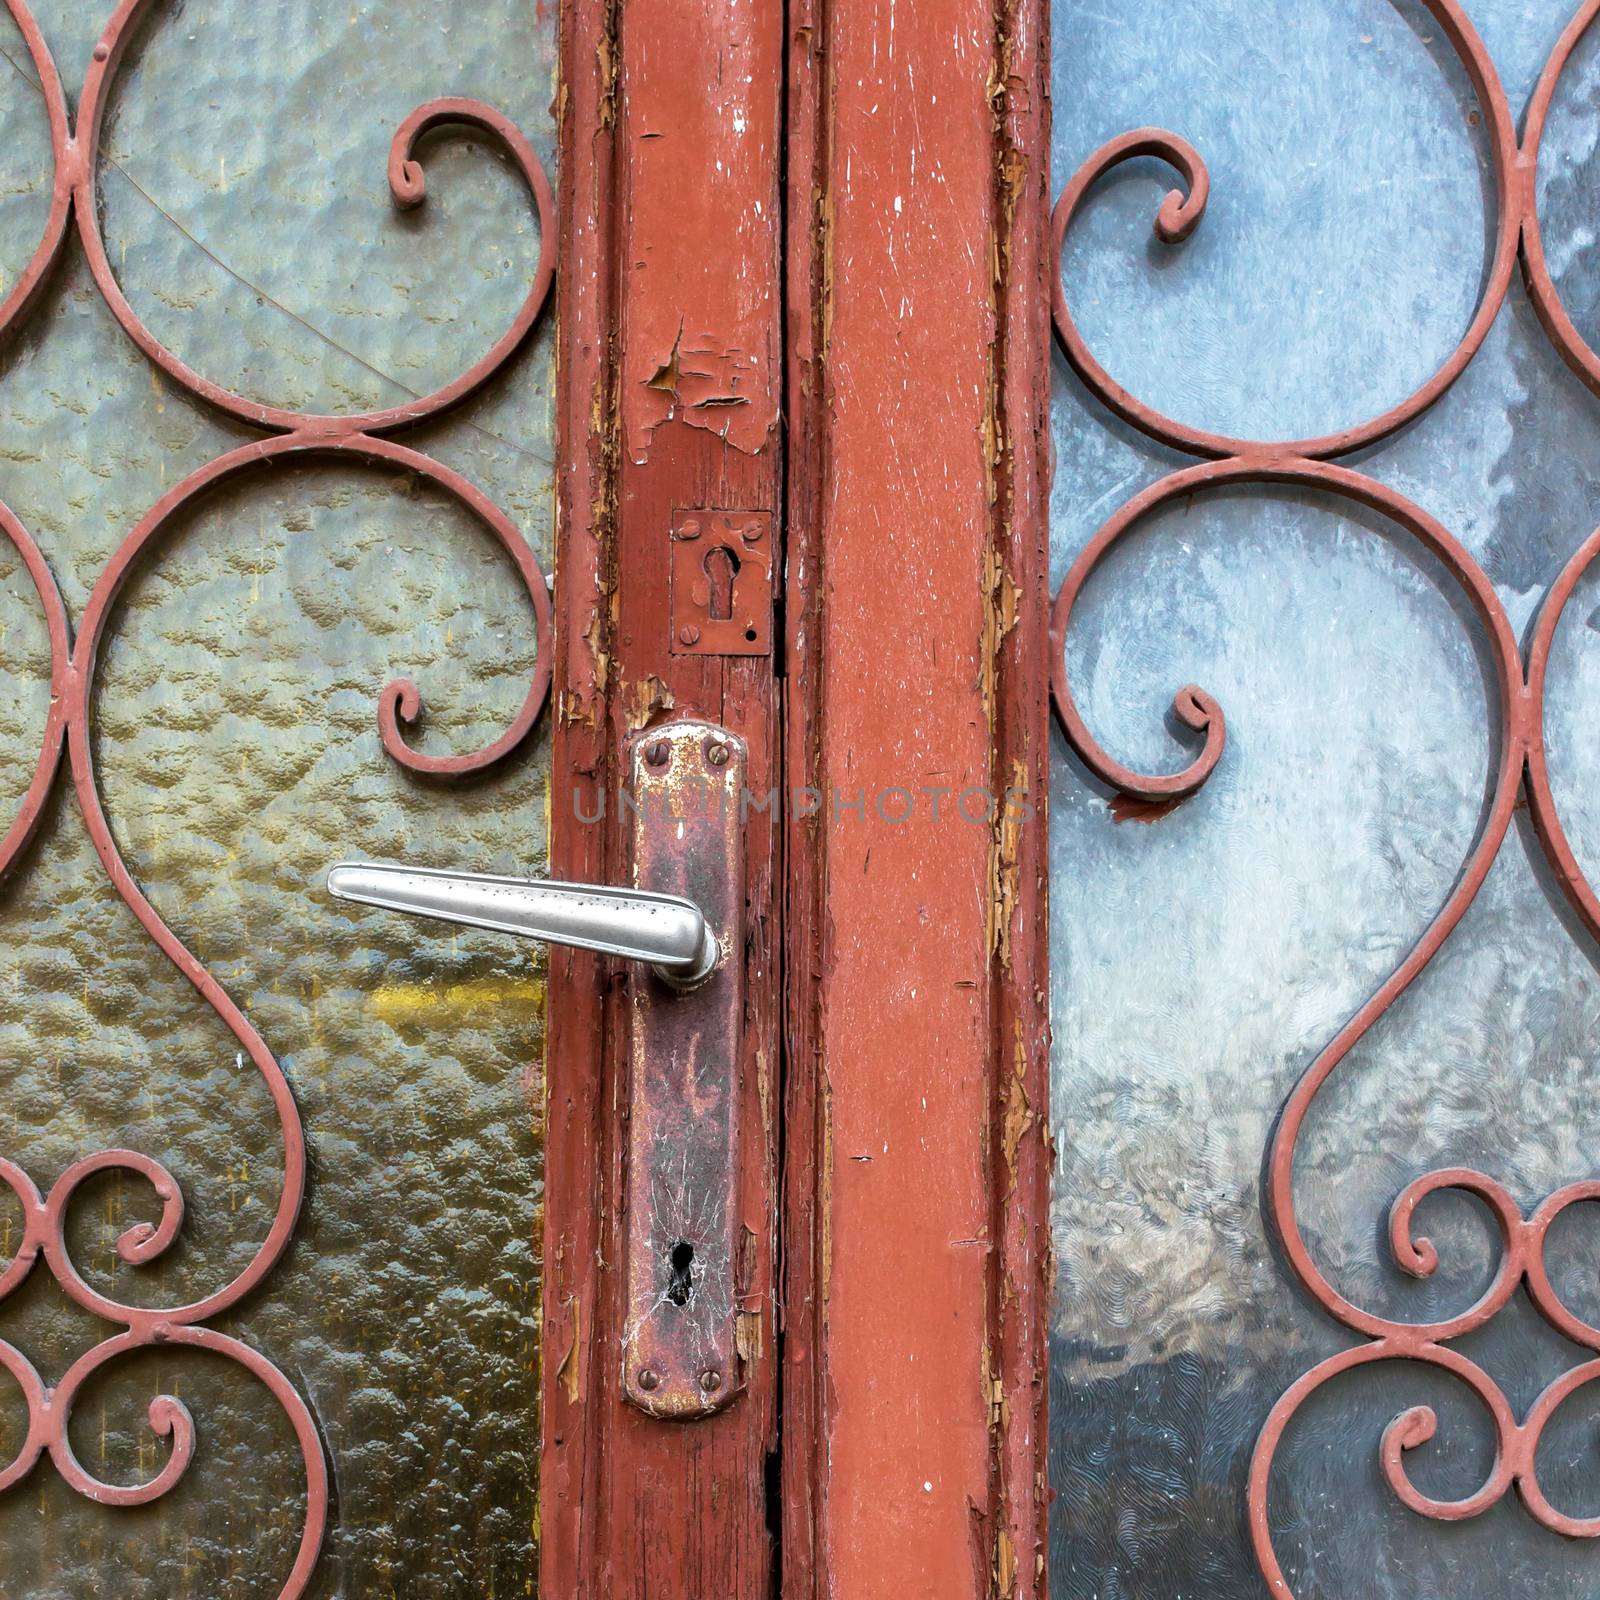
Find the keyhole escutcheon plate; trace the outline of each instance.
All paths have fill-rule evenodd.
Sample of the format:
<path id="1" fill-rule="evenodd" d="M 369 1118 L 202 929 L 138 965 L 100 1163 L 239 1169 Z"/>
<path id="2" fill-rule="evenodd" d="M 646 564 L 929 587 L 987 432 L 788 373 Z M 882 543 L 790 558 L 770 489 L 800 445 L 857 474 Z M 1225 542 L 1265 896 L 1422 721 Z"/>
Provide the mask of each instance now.
<path id="1" fill-rule="evenodd" d="M 774 530 L 771 512 L 693 508 L 674 511 L 672 522 L 670 649 L 673 654 L 764 656 L 772 652 Z"/>

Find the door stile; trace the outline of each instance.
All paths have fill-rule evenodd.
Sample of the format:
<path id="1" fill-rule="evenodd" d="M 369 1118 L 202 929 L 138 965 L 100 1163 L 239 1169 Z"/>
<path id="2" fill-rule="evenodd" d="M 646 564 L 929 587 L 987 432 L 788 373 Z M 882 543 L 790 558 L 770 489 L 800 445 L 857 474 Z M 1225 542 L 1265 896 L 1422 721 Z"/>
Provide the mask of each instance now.
<path id="1" fill-rule="evenodd" d="M 785 971 L 781 1290 L 782 1409 L 780 1593 L 784 1600 L 817 1600 L 829 1591 L 821 1548 L 821 1507 L 827 1471 L 825 1371 L 820 1357 L 828 1254 L 826 1199 L 831 1179 L 825 1078 L 821 1070 L 821 1011 L 827 914 L 823 865 L 827 818 L 791 804 L 786 813 Z M 785 327 L 786 523 L 785 652 L 787 676 L 783 734 L 790 795 L 809 786 L 819 794 L 822 675 L 818 658 L 824 589 L 821 542 L 827 481 L 828 405 L 824 382 L 829 281 L 831 193 L 827 169 L 831 75 L 828 52 L 828 0 L 790 0 L 788 19 L 784 272 Z"/>
<path id="2" fill-rule="evenodd" d="M 563 0 L 557 111 L 559 144 L 556 407 L 557 525 L 549 842 L 552 875 L 578 882 L 605 882 L 609 863 L 603 830 L 576 826 L 577 804 L 589 815 L 613 782 L 606 709 L 605 661 L 612 540 L 612 256 L 616 0 Z M 544 1097 L 546 1157 L 541 1405 L 539 1594 L 584 1594 L 596 1561 L 602 1440 L 593 1349 L 603 1282 L 599 1268 L 607 1101 L 602 1089 L 602 1046 L 606 1025 L 602 960 L 586 952 L 554 945 L 549 949 Z"/>
<path id="3" fill-rule="evenodd" d="M 792 822 L 785 1244 L 784 1594 L 946 1597 L 1042 1593 L 1048 1143 L 1043 806 L 1048 754 L 1046 539 L 1048 334 L 1044 275 L 1046 76 L 1038 8 L 940 0 L 909 10 L 892 0 L 808 1 L 791 16 L 789 315 L 790 701 L 786 734 L 792 780 L 823 795 L 821 815 Z M 876 806 L 883 790 L 980 791 L 998 803 L 991 823 L 890 820 Z M 1002 802 L 1016 788 L 1027 789 L 1026 821 Z"/>
<path id="4" fill-rule="evenodd" d="M 996 1431 L 994 1594 L 1032 1600 L 1047 1595 L 1049 1314 L 1056 1275 L 1049 1214 L 1054 1153 L 1048 1125 L 1050 1076 L 1047 805 L 1050 777 L 1049 497 L 1052 472 L 1050 393 L 1050 33 L 1046 0 L 1011 0 L 997 11 L 999 71 L 996 76 L 999 334 L 995 349 L 997 435 L 995 543 L 1002 623 L 995 661 L 996 789 L 1026 788 L 1036 810 L 1029 824 L 998 835 L 995 880 L 999 936 L 994 977 L 996 1091 L 994 1113 L 1000 1159 L 993 1227 L 999 1248 L 993 1307 L 993 1421 Z"/>
<path id="5" fill-rule="evenodd" d="M 629 815 L 621 794 L 631 747 L 643 730 L 685 717 L 713 721 L 743 742 L 751 803 L 743 820 L 745 1010 L 734 1087 L 739 1128 L 733 1266 L 742 1389 L 715 1415 L 689 1422 L 649 1415 L 624 1395 L 622 1350 L 628 1334 L 628 1208 L 655 1200 L 629 1191 L 629 1008 L 624 977 L 578 955 L 552 960 L 550 988 L 544 1594 L 765 1596 L 773 1581 L 766 1470 L 776 1436 L 774 1256 L 779 974 L 778 915 L 778 685 L 775 654 L 704 654 L 674 592 L 675 531 L 706 511 L 749 513 L 742 521 L 780 575 L 780 176 L 782 7 L 725 0 L 572 0 L 565 37 L 563 115 L 575 151 L 567 169 L 562 350 L 561 627 L 551 840 L 556 875 L 627 881 Z"/>

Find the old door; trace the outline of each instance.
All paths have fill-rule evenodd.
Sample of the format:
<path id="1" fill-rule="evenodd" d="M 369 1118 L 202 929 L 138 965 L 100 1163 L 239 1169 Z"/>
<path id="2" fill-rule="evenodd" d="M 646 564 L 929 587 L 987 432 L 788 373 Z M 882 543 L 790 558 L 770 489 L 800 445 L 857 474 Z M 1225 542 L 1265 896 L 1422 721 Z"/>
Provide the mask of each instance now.
<path id="1" fill-rule="evenodd" d="M 0 994 L 0 1594 L 791 1597 L 1588 1595 L 1595 1592 L 1593 1138 L 1596 898 L 1588 880 L 1600 387 L 1592 228 L 1596 0 L 1569 21 L 1540 0 L 1119 6 L 1038 0 L 602 0 L 178 6 L 9 3 L 0 219 L 0 753 L 5 984 Z M 656 930 L 622 958 L 333 899 L 326 869 L 340 859 L 584 885 L 693 903 L 689 944 Z"/>
<path id="2" fill-rule="evenodd" d="M 1594 761 L 1600 346 L 1592 214 L 1600 8 L 1529 0 L 1000 5 L 860 3 L 799 8 L 790 94 L 790 268 L 789 744 L 793 769 L 836 802 L 830 825 L 793 829 L 786 1142 L 783 1570 L 791 1592 L 848 1596 L 1262 1597 L 1592 1595 L 1600 1584 L 1595 1451 L 1600 1300 L 1594 1272 L 1596 944 Z M 983 790 L 987 827 L 963 828 L 949 800 Z"/>
<path id="3" fill-rule="evenodd" d="M 774 1567 L 780 809 L 740 811 L 777 781 L 782 13 L 776 8 L 507 4 L 59 5 L 8 4 L 0 265 L 6 479 L 0 529 L 5 993 L 0 1125 L 0 1594 L 231 1595 L 761 1594 Z M 363 902 L 373 860 L 502 880 L 546 882 L 553 854 L 567 875 L 613 886 L 619 901 L 556 892 L 565 915 L 651 918 L 633 963 L 569 950 L 557 961 L 499 931 L 401 917 Z M 684 787 L 693 768 L 734 800 L 731 824 L 684 827 L 642 793 Z M 693 894 L 693 973 L 658 943 Z"/>

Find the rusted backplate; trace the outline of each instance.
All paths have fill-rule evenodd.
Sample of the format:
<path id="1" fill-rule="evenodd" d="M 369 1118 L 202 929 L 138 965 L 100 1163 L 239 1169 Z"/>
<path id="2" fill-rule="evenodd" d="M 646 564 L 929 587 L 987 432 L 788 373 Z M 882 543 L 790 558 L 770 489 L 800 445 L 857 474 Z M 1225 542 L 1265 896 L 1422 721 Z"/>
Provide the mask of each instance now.
<path id="1" fill-rule="evenodd" d="M 626 1200 L 628 1311 L 624 1342 L 624 1392 L 635 1405 L 655 1416 L 692 1420 L 719 1411 L 745 1383 L 735 1346 L 735 1248 L 740 1044 L 743 1015 L 743 887 L 741 805 L 746 761 L 744 743 L 708 721 L 682 720 L 648 730 L 633 742 L 629 761 L 635 886 L 688 897 L 701 907 L 719 945 L 719 961 L 709 977 L 692 990 L 675 989 L 644 968 L 632 976 L 629 1131 Z"/>
<path id="2" fill-rule="evenodd" d="M 673 513 L 670 617 L 672 653 L 763 656 L 771 653 L 773 532 L 771 513 L 756 511 L 720 511 L 693 509 Z"/>

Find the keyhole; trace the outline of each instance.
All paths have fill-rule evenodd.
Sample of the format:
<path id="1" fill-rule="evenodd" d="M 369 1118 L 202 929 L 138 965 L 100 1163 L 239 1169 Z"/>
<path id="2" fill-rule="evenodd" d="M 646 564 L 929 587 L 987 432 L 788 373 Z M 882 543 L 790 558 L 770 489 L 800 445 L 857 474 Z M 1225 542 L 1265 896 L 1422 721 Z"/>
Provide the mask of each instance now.
<path id="1" fill-rule="evenodd" d="M 726 546 L 718 546 L 708 551 L 704 559 L 703 567 L 709 582 L 708 618 L 713 621 L 731 621 L 733 614 L 733 589 L 740 563 L 734 552 Z"/>
<path id="2" fill-rule="evenodd" d="M 671 1277 L 667 1291 L 667 1298 L 676 1305 L 685 1306 L 692 1296 L 692 1267 L 694 1259 L 693 1245 L 686 1241 L 680 1241 L 674 1245 L 670 1255 Z"/>

